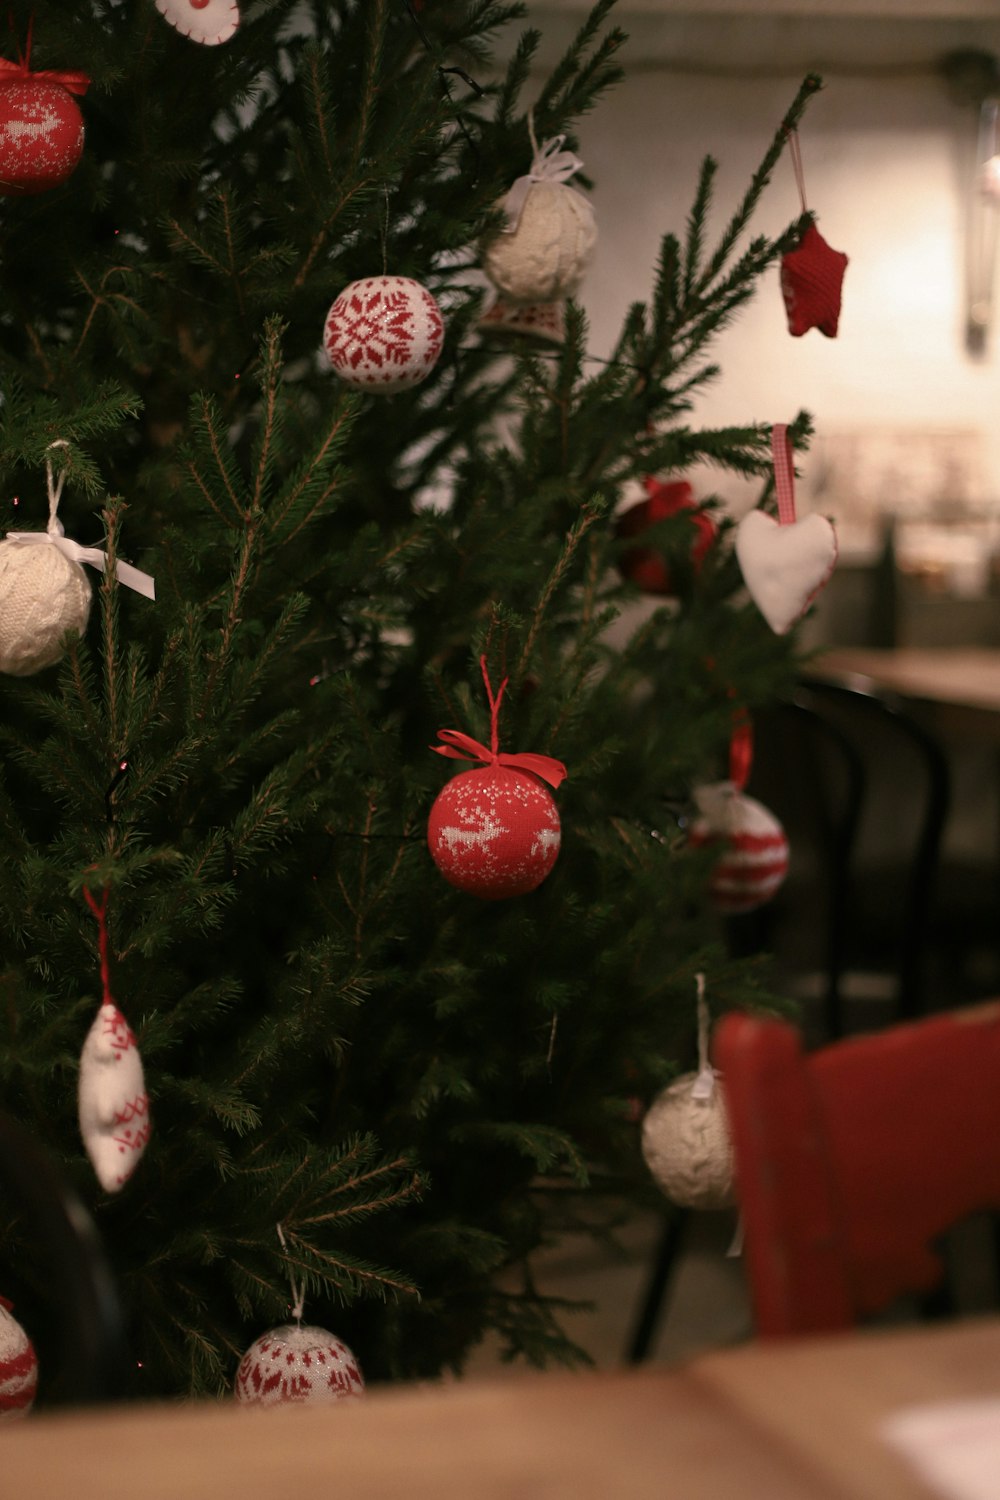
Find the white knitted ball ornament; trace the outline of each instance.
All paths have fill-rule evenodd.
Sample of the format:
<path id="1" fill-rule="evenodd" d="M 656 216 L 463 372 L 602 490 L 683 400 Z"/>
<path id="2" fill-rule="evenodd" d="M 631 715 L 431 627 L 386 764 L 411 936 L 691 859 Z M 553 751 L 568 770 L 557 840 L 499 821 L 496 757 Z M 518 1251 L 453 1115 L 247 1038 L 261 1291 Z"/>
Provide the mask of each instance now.
<path id="1" fill-rule="evenodd" d="M 706 1095 L 706 1074 L 694 1072 L 680 1076 L 657 1097 L 644 1117 L 642 1129 L 642 1153 L 653 1178 L 666 1196 L 678 1206 L 706 1210 L 722 1209 L 734 1204 L 732 1148 L 719 1073 L 713 1073 L 711 1092 Z"/>
<path id="2" fill-rule="evenodd" d="M 64 635 L 70 631 L 82 636 L 86 628 L 92 599 L 92 588 L 80 564 L 65 556 L 56 545 L 29 545 L 8 540 L 0 542 L 0 671 L 15 676 L 31 675 L 55 663 L 62 656 Z"/>
<path id="3" fill-rule="evenodd" d="M 483 246 L 483 267 L 493 283 L 506 297 L 516 302 L 549 302 L 570 296 L 578 286 L 597 241 L 596 219 L 590 202 L 575 189 L 561 182 L 533 181 L 522 208 L 517 228 L 512 232 L 500 232 Z"/>

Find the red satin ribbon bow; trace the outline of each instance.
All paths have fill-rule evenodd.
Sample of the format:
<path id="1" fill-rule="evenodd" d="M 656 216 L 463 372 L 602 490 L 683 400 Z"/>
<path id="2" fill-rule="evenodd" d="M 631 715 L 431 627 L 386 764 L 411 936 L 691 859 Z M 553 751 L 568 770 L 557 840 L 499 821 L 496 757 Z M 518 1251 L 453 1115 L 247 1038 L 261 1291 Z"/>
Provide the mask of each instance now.
<path id="1" fill-rule="evenodd" d="M 81 72 L 50 70 L 31 71 L 26 58 L 16 63 L 6 59 L 0 59 L 0 82 L 13 81 L 13 77 L 39 79 L 60 85 L 73 94 L 82 96 L 87 90 L 91 81 L 88 75 Z"/>
<path id="2" fill-rule="evenodd" d="M 504 680 L 494 698 L 487 671 L 485 655 L 480 662 L 491 710 L 491 748 L 487 747 L 470 736 L 459 731 L 444 729 L 438 731 L 438 737 L 445 743 L 430 747 L 434 752 L 448 758 L 475 760 L 487 765 L 498 765 L 528 772 L 557 788 L 567 775 L 565 764 L 555 758 L 530 752 L 509 754 L 498 752 L 498 718 L 500 705 L 508 679 Z"/>

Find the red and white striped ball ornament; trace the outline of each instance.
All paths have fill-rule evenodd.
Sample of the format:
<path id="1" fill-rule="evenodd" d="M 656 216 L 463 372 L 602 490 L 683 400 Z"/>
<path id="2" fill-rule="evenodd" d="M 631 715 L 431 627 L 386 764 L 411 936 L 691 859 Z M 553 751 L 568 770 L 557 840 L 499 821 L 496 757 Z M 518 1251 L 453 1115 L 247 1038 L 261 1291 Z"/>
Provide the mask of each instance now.
<path id="1" fill-rule="evenodd" d="M 780 887 L 787 873 L 789 856 L 788 842 L 781 824 L 763 804 L 745 794 L 731 779 L 696 788 L 694 798 L 700 815 L 692 824 L 688 837 L 694 847 L 719 846 L 720 852 L 709 876 L 709 893 L 716 909 L 726 915 L 748 912 L 770 900 Z"/>
<path id="2" fill-rule="evenodd" d="M 85 131 L 83 117 L 74 97 L 84 94 L 91 81 L 84 73 L 54 70 L 30 72 L 27 57 L 17 64 L 0 58 L 0 196 L 28 196 L 62 185 L 71 175 L 82 157 Z"/>
<path id="3" fill-rule="evenodd" d="M 442 745 L 430 747 L 444 757 L 483 762 L 483 768 L 458 774 L 439 792 L 429 815 L 427 838 L 433 861 L 446 880 L 458 889 L 487 900 L 503 899 L 533 892 L 550 873 L 558 856 L 561 840 L 559 812 L 547 786 L 558 787 L 566 776 L 566 767 L 556 759 L 534 753 L 503 754 L 498 751 L 498 714 L 507 678 L 494 698 L 483 656 L 480 663 L 491 708 L 491 748 L 456 730 L 438 730 Z"/>
<path id="4" fill-rule="evenodd" d="M 12 1314 L 12 1304 L 0 1296 L 0 1422 L 23 1417 L 30 1409 L 36 1396 L 38 1381 L 38 1362 L 34 1348 L 26 1332 Z"/>
<path id="5" fill-rule="evenodd" d="M 430 375 L 441 353 L 444 337 L 444 320 L 435 298 L 418 282 L 410 277 L 386 275 L 365 278 L 349 284 L 333 302 L 327 314 L 323 340 L 325 351 L 336 374 L 350 386 L 376 394 L 392 394 L 418 385 Z"/>
<path id="6" fill-rule="evenodd" d="M 237 1372 L 234 1390 L 237 1401 L 247 1405 L 274 1406 L 292 1403 L 323 1405 L 364 1394 L 365 1383 L 357 1360 L 349 1347 L 329 1331 L 316 1326 L 294 1323 L 275 1328 L 257 1339 L 244 1354 Z"/>

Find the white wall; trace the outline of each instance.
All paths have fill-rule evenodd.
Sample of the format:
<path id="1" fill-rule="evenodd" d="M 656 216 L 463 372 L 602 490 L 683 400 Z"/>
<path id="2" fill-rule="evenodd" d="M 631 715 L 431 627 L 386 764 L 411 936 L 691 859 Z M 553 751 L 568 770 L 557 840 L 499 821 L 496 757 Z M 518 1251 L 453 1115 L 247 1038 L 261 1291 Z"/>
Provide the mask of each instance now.
<path id="1" fill-rule="evenodd" d="M 882 29 L 878 49 L 864 58 L 864 37 L 854 36 L 854 57 L 846 71 L 833 71 L 810 106 L 800 132 L 808 199 L 828 243 L 849 255 L 839 337 L 831 341 L 815 330 L 796 340 L 788 334 L 776 269 L 714 349 L 723 376 L 697 406 L 694 419 L 706 424 L 788 421 L 803 406 L 815 419 L 818 443 L 804 461 L 803 491 L 822 488 L 823 509 L 842 502 L 850 525 L 856 501 L 868 508 L 961 499 L 1000 505 L 1000 278 L 996 325 L 985 354 L 973 357 L 964 346 L 965 252 L 968 179 L 975 161 L 976 109 L 954 103 L 931 57 L 938 35 L 920 35 L 927 59 L 914 65 L 913 32 Z M 779 61 L 794 22 L 769 20 L 754 26 L 749 50 L 725 20 L 716 20 L 718 46 L 706 32 L 673 32 L 658 57 L 646 46 L 626 50 L 627 78 L 581 126 L 581 154 L 592 177 L 601 240 L 579 297 L 590 315 L 592 353 L 606 355 L 630 301 L 647 296 L 661 234 L 669 228 L 682 235 L 702 156 L 709 152 L 719 161 L 714 226 L 719 227 L 735 205 L 806 69 Z M 774 234 L 799 212 L 791 160 L 784 155 L 753 227 Z M 737 483 L 716 480 L 714 486 L 741 508 L 747 497 Z M 893 35 L 906 62 L 902 72 L 894 62 Z M 739 51 L 746 54 L 749 76 L 741 76 Z"/>

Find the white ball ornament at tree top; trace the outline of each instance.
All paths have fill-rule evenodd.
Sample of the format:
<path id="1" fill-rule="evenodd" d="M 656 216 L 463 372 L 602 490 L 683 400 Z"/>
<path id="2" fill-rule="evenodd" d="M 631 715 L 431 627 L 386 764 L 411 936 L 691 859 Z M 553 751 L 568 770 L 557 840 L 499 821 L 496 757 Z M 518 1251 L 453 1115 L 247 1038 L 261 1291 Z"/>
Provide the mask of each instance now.
<path id="1" fill-rule="evenodd" d="M 347 384 L 374 394 L 391 394 L 417 386 L 429 376 L 441 354 L 444 338 L 444 321 L 436 300 L 418 281 L 404 276 L 386 275 L 368 277 L 351 283 L 336 297 L 327 314 L 323 339 L 324 348 L 335 373 Z"/>
<path id="2" fill-rule="evenodd" d="M 571 296 L 579 284 L 597 242 L 595 213 L 588 199 L 566 182 L 583 164 L 572 152 L 562 150 L 564 136 L 557 136 L 536 150 L 529 173 L 515 181 L 502 203 L 506 218 L 505 227 L 482 246 L 483 269 L 500 293 L 514 303 L 547 303 Z"/>
<path id="3" fill-rule="evenodd" d="M 274 1328 L 255 1341 L 245 1353 L 238 1368 L 234 1389 L 236 1400 L 242 1404 L 260 1406 L 295 1404 L 324 1405 L 363 1395 L 365 1384 L 358 1362 L 350 1349 L 332 1333 L 320 1327 L 295 1323 Z"/>

